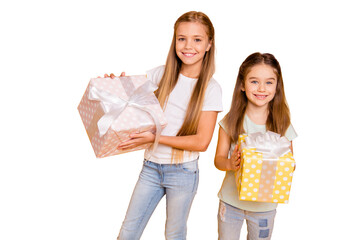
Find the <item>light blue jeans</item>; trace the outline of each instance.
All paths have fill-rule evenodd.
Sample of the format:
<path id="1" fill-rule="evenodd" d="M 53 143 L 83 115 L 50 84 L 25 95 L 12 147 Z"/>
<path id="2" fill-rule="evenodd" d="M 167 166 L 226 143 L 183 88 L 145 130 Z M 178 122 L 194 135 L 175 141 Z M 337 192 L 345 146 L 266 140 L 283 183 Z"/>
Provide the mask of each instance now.
<path id="1" fill-rule="evenodd" d="M 163 196 L 166 195 L 166 211 L 167 217 L 165 227 L 165 236 L 167 240 L 181 240 L 186 239 L 187 227 L 186 225 L 192 203 L 197 190 L 199 178 L 198 160 L 193 161 L 180 164 L 159 164 L 145 160 L 137 183 L 134 190 L 126 215 L 119 233 L 118 240 L 136 240 L 140 238 L 147 223 L 156 207 Z"/>
<path id="2" fill-rule="evenodd" d="M 265 212 L 259 212 L 245 211 L 230 205 L 220 200 L 218 215 L 218 224 L 219 240 L 239 240 L 240 236 L 240 232 L 245 218 L 246 219 L 248 232 L 247 236 L 247 240 L 270 240 L 274 224 L 274 219 L 276 214 L 276 210 Z"/>

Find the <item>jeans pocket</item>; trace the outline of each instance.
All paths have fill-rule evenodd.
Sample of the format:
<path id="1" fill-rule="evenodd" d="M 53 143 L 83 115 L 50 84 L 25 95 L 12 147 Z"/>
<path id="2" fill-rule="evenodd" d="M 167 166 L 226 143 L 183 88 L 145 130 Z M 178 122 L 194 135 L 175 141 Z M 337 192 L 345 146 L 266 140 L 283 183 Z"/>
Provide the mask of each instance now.
<path id="1" fill-rule="evenodd" d="M 188 173 L 194 174 L 198 172 L 198 162 L 196 159 L 195 161 L 187 162 L 180 165 L 182 166 L 180 166 L 183 172 Z"/>

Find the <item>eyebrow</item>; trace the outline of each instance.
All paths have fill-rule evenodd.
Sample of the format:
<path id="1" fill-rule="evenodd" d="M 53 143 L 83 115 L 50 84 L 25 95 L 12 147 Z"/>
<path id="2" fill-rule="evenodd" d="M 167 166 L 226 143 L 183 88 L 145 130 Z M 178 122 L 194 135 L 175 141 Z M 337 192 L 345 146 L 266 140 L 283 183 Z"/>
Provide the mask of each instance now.
<path id="1" fill-rule="evenodd" d="M 249 77 L 248 79 L 250 80 L 251 79 L 259 79 L 256 77 Z M 274 80 L 275 81 L 277 79 L 273 78 L 268 78 L 265 80 Z"/>
<path id="2" fill-rule="evenodd" d="M 194 35 L 190 37 L 201 38 L 206 38 L 204 36 L 200 35 Z M 186 35 L 185 35 L 180 34 L 175 36 L 179 37 L 187 37 L 187 35 Z"/>

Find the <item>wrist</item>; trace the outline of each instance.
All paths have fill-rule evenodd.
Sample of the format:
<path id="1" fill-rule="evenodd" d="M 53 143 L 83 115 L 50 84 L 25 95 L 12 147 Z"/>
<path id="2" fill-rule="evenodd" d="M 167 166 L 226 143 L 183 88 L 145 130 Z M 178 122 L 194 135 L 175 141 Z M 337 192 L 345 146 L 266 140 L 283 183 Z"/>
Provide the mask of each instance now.
<path id="1" fill-rule="evenodd" d="M 228 171 L 232 171 L 233 170 L 232 166 L 231 157 L 230 159 L 228 158 L 226 162 L 226 170 Z"/>

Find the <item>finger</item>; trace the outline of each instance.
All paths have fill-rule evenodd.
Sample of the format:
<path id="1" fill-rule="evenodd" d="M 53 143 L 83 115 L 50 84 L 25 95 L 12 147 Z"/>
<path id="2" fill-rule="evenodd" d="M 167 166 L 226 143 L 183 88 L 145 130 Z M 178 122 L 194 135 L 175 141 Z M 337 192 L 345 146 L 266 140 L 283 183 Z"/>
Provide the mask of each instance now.
<path id="1" fill-rule="evenodd" d="M 130 139 L 128 140 L 123 142 L 118 145 L 119 147 L 124 148 L 128 147 L 135 144 L 136 142 L 136 140 Z"/>
<path id="2" fill-rule="evenodd" d="M 132 144 L 128 144 L 124 145 L 120 145 L 116 148 L 123 150 L 130 149 L 134 147 L 136 145 Z"/>
<path id="3" fill-rule="evenodd" d="M 238 155 L 238 145 L 235 145 L 235 147 L 232 154 L 234 155 Z"/>
<path id="4" fill-rule="evenodd" d="M 124 77 L 125 76 L 125 72 L 122 72 L 120 76 L 120 77 Z"/>
<path id="5" fill-rule="evenodd" d="M 131 145 L 127 145 L 123 146 L 119 145 L 117 148 L 117 149 L 122 150 L 128 150 L 133 148 L 137 145 L 132 144 Z"/>
<path id="6" fill-rule="evenodd" d="M 110 79 L 111 77 L 112 79 L 116 77 L 115 76 L 112 72 L 110 75 Z"/>
<path id="7" fill-rule="evenodd" d="M 129 137 L 132 139 L 138 138 L 142 138 L 146 137 L 149 132 L 145 131 L 146 132 L 140 132 L 138 129 L 138 131 L 130 133 Z"/>
<path id="8" fill-rule="evenodd" d="M 239 157 L 239 152 L 237 150 L 237 145 L 236 145 L 231 155 L 231 158 L 234 162 L 236 158 L 237 160 Z"/>
<path id="9" fill-rule="evenodd" d="M 116 148 L 122 151 L 130 150 L 131 149 L 135 147 L 136 146 L 132 146 L 122 147 L 119 146 Z"/>

